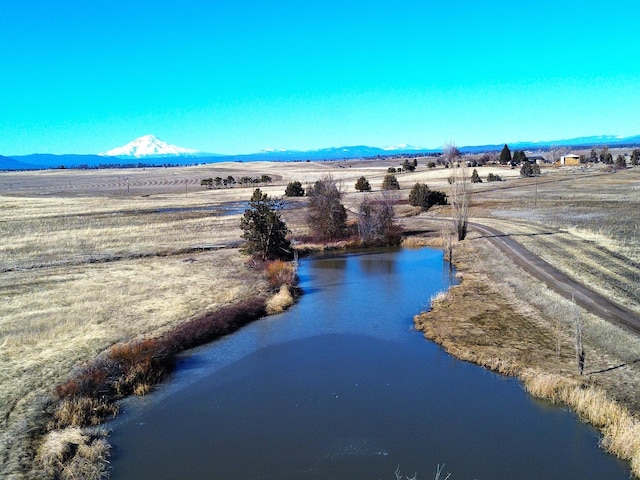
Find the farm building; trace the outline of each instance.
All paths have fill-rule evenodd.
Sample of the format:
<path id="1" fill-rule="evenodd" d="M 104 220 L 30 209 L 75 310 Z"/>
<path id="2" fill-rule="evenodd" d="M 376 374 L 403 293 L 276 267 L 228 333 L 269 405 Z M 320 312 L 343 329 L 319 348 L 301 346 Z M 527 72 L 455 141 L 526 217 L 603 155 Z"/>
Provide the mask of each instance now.
<path id="1" fill-rule="evenodd" d="M 560 165 L 567 165 L 576 166 L 580 164 L 580 157 L 574 154 L 570 154 L 568 155 L 561 156 L 560 163 Z"/>

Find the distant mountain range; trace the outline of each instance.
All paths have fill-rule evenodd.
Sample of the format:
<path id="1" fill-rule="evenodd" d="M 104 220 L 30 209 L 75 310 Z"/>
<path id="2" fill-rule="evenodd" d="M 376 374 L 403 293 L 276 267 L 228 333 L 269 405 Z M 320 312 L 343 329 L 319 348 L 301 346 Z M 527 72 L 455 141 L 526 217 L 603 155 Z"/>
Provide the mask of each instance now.
<path id="1" fill-rule="evenodd" d="M 60 168 L 101 168 L 186 165 L 232 161 L 240 162 L 259 161 L 320 161 L 327 160 L 360 159 L 421 154 L 432 155 L 441 152 L 443 148 L 427 149 L 405 145 L 383 148 L 364 146 L 354 146 L 334 147 L 307 151 L 285 150 L 267 150 L 253 154 L 233 155 L 225 155 L 202 152 L 169 144 L 151 135 L 144 135 L 125 145 L 97 155 L 66 155 L 36 154 L 21 156 L 0 156 L 0 170 L 18 170 Z M 510 150 L 543 151 L 555 147 L 579 148 L 598 147 L 605 145 L 627 147 L 640 145 L 640 135 L 625 137 L 607 135 L 603 136 L 580 137 L 571 139 L 550 141 L 536 141 L 509 143 Z M 504 144 L 458 147 L 462 153 L 481 153 L 501 150 Z"/>

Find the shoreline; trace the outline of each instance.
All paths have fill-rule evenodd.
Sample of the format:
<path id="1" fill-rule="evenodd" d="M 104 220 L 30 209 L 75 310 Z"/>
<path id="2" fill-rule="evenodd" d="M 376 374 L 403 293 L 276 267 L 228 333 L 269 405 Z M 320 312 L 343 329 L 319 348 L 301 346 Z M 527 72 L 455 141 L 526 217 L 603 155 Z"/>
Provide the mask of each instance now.
<path id="1" fill-rule="evenodd" d="M 414 316 L 415 328 L 423 332 L 425 338 L 438 344 L 448 353 L 461 360 L 471 362 L 501 374 L 520 379 L 528 393 L 537 398 L 567 406 L 577 414 L 581 421 L 591 424 L 601 432 L 600 444 L 606 451 L 630 463 L 631 472 L 640 479 L 640 426 L 638 405 L 633 400 L 634 390 L 631 384 L 629 395 L 619 392 L 616 381 L 606 377 L 606 369 L 598 367 L 611 361 L 608 355 L 587 339 L 587 366 L 585 375 L 578 375 L 571 334 L 566 327 L 548 318 L 526 299 L 516 297 L 508 282 L 502 285 L 499 276 L 489 268 L 491 247 L 476 245 L 477 240 L 471 240 L 455 245 L 453 262 L 461 282 L 434 298 L 430 310 Z M 640 379 L 640 375 L 635 374 L 635 385 Z"/>

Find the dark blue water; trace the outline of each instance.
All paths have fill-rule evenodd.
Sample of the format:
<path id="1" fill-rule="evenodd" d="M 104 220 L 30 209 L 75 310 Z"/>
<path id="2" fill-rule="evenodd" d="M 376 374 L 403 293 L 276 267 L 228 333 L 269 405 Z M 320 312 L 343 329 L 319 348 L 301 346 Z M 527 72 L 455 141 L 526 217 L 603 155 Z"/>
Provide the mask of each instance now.
<path id="1" fill-rule="evenodd" d="M 393 250 L 303 261 L 300 268 L 301 285 L 306 292 L 298 304 L 286 313 L 257 322 L 184 358 L 174 379 L 150 397 L 128 403 L 127 412 L 113 425 L 112 479 L 393 479 L 397 465 L 410 476 L 416 471 L 421 479 L 432 478 L 436 465 L 444 463 L 454 479 L 629 479 L 628 466 L 598 449 L 598 432 L 578 422 L 569 411 L 532 400 L 523 390 L 520 383 L 450 357 L 412 328 L 412 315 L 426 308 L 431 296 L 452 281 L 439 251 L 427 250 Z"/>

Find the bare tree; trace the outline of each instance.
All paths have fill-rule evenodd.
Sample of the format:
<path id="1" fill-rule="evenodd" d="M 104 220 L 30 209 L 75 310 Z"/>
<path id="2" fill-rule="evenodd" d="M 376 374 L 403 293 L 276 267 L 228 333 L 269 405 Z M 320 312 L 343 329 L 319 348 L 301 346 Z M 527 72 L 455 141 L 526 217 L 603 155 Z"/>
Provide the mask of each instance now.
<path id="1" fill-rule="evenodd" d="M 394 220 L 395 216 L 394 207 L 398 201 L 397 195 L 389 191 L 382 191 L 380 195 L 373 200 L 365 198 L 358 204 L 358 229 L 360 238 L 366 243 L 383 238 L 388 241 L 391 241 L 395 230 Z"/>
<path id="2" fill-rule="evenodd" d="M 553 163 L 555 164 L 560 162 L 561 157 L 567 154 L 570 150 L 566 147 L 561 147 L 556 145 L 552 145 L 549 149 L 550 157 Z"/>
<path id="3" fill-rule="evenodd" d="M 347 213 L 345 208 L 341 202 L 344 192 L 343 186 L 329 174 L 316 181 L 314 185 L 308 189 L 309 205 L 309 211 L 307 219 L 309 225 L 311 229 L 318 238 L 331 240 L 339 238 L 345 234 Z"/>
<path id="4" fill-rule="evenodd" d="M 452 188 L 451 201 L 454 227 L 458 241 L 464 240 L 467 234 L 468 226 L 468 214 L 470 199 L 470 182 L 467 165 L 463 162 L 459 162 L 459 157 L 460 153 L 455 144 L 449 144 L 445 147 L 443 155 L 453 168 L 453 174 L 451 178 L 451 190 Z"/>

